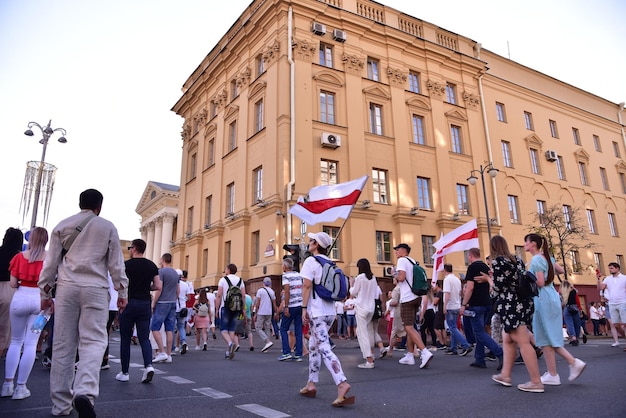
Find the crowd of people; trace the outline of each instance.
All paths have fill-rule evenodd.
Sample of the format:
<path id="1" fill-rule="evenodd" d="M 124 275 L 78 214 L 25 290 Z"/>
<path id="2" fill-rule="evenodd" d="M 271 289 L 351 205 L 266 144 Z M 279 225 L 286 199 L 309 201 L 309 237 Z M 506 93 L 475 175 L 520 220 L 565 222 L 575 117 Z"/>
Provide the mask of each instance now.
<path id="1" fill-rule="evenodd" d="M 406 242 L 393 247 L 397 260 L 392 289 L 384 295 L 366 257 L 357 261 L 358 274 L 347 282 L 348 293 L 344 299 L 332 300 L 317 295 L 333 239 L 325 232 L 309 233 L 308 254 L 301 267 L 288 255 L 283 260 L 280 294 L 274 290 L 270 276 L 265 278 L 253 298 L 234 264 L 227 264 L 214 292 L 201 288 L 197 293 L 187 278 L 187 272 L 173 268 L 171 253 L 163 254 L 158 265 L 144 257 L 146 242 L 135 238 L 128 249 L 130 258 L 124 262 L 115 226 L 99 216 L 104 198 L 97 190 L 88 189 L 79 196 L 80 212 L 62 221 L 52 231 L 47 253 L 48 230 L 35 227 L 29 234 L 28 247 L 22 252 L 23 232 L 9 227 L 0 250 L 0 296 L 2 300 L 0 315 L 0 348 L 7 354 L 2 396 L 18 400 L 31 396 L 26 385 L 35 360 L 40 334 L 30 331 L 39 313 L 51 314 L 45 364 L 51 367 L 50 388 L 53 416 L 69 415 L 74 407 L 82 418 L 95 416 L 94 403 L 99 391 L 100 370 L 109 368 L 107 336 L 114 322 L 120 327 L 120 371 L 115 378 L 122 383 L 130 381 L 131 344 L 139 344 L 143 359 L 142 383 L 152 382 L 155 363 L 171 363 L 173 355 L 185 355 L 189 349 L 187 337 L 195 333 L 195 350 L 206 350 L 209 338 L 216 339 L 216 327 L 224 340 L 224 359 L 233 360 L 243 338 L 247 338 L 250 351 L 254 351 L 254 332 L 261 341 L 261 353 L 272 349 L 274 339 L 281 339 L 279 361 L 301 361 L 308 355 L 308 378 L 299 392 L 302 397 L 315 398 L 322 362 L 338 388 L 332 406 L 343 407 L 356 402 L 331 337 L 357 340 L 363 359 L 359 369 L 375 369 L 376 359 L 391 358 L 397 350 L 405 351 L 398 363 L 428 368 L 437 349 L 448 355 L 465 357 L 473 353 L 472 368 L 487 368 L 486 360 L 497 361 L 497 372 L 491 380 L 510 388 L 512 365 L 524 362 L 530 381 L 516 385 L 520 391 L 542 393 L 546 386 L 562 384 L 556 368 L 556 353 L 569 364 L 569 382 L 577 379 L 587 366 L 566 349 L 562 326 L 565 322 L 571 347 L 587 339 L 581 321 L 581 306 L 575 286 L 564 280 L 556 290 L 554 278 L 564 270 L 549 254 L 545 237 L 529 233 L 525 238 L 525 250 L 532 256 L 528 265 L 511 253 L 504 237 L 493 236 L 485 263 L 478 248 L 467 251 L 469 265 L 462 281 L 451 264 L 444 264 L 444 277 L 420 295 L 413 286 L 416 261 L 410 256 L 411 248 Z M 616 346 L 626 320 L 626 279 L 617 263 L 609 263 L 609 277 L 598 277 L 598 289 L 609 304 L 592 302 L 588 311 L 595 335 L 606 335 L 611 330 Z M 534 274 L 539 293 L 533 297 L 521 297 L 519 273 L 528 270 Z M 546 373 L 540 373 L 539 357 L 545 358 Z M 386 328 L 387 347 L 378 331 Z"/>

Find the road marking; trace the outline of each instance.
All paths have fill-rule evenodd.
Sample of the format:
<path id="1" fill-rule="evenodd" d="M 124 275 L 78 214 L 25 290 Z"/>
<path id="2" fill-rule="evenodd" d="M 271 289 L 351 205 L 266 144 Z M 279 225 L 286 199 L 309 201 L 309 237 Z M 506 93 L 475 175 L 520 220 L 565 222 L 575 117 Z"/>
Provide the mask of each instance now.
<path id="1" fill-rule="evenodd" d="M 291 415 L 286 414 L 280 411 L 275 410 L 256 404 L 246 404 L 242 405 L 237 405 L 236 407 L 259 416 L 267 418 L 282 418 L 291 417 Z"/>
<path id="2" fill-rule="evenodd" d="M 203 388 L 197 388 L 192 390 L 195 391 L 205 396 L 206 396 L 210 397 L 214 399 L 221 399 L 232 398 L 232 396 L 226 393 L 207 387 Z"/>
<path id="3" fill-rule="evenodd" d="M 164 377 L 164 379 L 168 380 L 174 383 L 181 384 L 189 384 L 196 383 L 192 381 L 179 376 L 166 376 L 168 377 Z"/>

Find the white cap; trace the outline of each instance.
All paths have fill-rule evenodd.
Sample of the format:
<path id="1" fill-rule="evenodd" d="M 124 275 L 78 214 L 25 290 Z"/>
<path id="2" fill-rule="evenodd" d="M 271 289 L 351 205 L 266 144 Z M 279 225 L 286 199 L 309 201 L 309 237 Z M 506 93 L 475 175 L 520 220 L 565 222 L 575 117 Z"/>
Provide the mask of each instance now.
<path id="1" fill-rule="evenodd" d="M 328 234 L 324 232 L 320 232 L 316 233 L 308 233 L 308 237 L 316 241 L 320 247 L 324 248 L 328 248 L 331 245 L 332 241 L 331 237 Z"/>

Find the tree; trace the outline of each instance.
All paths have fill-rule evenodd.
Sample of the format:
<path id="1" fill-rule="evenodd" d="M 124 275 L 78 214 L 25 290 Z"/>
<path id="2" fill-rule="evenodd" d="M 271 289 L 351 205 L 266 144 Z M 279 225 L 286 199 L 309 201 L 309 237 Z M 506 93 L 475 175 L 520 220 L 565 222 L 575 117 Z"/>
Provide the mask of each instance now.
<path id="1" fill-rule="evenodd" d="M 546 208 L 543 213 L 534 213 L 535 225 L 527 227 L 529 231 L 546 237 L 549 246 L 549 250 L 556 259 L 561 261 L 565 270 L 565 280 L 568 280 L 568 275 L 572 272 L 577 272 L 583 269 L 579 259 L 572 259 L 571 271 L 565 260 L 566 254 L 576 254 L 582 249 L 587 249 L 596 246 L 587 236 L 588 232 L 580 215 L 581 210 L 579 207 L 563 206 L 557 204 Z"/>

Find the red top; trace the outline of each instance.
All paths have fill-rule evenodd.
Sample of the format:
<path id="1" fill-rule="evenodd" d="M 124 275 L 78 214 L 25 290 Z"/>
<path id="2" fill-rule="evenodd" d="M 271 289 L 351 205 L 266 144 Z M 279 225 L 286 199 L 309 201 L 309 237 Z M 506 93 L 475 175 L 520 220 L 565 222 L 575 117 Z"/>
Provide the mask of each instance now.
<path id="1" fill-rule="evenodd" d="M 23 256 L 23 253 L 18 253 L 11 261 L 9 267 L 10 274 L 20 280 L 20 286 L 31 287 L 35 288 L 38 287 L 38 279 L 43 266 L 43 260 L 35 261 L 31 263 Z"/>

